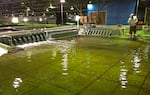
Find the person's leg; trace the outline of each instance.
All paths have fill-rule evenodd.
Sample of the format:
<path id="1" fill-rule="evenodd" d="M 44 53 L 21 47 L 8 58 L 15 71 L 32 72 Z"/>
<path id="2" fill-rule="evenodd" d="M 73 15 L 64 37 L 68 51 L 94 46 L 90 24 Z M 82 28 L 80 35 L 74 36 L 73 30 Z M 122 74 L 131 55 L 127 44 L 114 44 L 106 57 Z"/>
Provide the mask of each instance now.
<path id="1" fill-rule="evenodd" d="M 134 28 L 134 38 L 136 38 L 136 25 Z"/>
<path id="2" fill-rule="evenodd" d="M 132 39 L 132 33 L 133 29 L 130 25 L 130 30 L 129 35 L 130 33 L 130 39 Z"/>
<path id="3" fill-rule="evenodd" d="M 136 31 L 134 31 L 134 38 L 136 38 Z"/>

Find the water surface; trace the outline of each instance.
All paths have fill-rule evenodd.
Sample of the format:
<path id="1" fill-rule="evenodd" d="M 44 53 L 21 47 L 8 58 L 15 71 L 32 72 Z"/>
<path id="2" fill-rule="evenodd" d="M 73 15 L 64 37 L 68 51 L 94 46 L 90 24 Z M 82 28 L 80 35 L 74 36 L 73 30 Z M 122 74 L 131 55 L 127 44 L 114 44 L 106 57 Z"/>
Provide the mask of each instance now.
<path id="1" fill-rule="evenodd" d="M 0 95 L 150 95 L 150 63 L 149 65 L 150 59 L 150 45 L 140 43 L 135 41 L 115 39 L 97 38 L 78 38 L 71 40 L 49 41 L 42 43 L 35 46 L 20 46 L 25 48 L 23 49 L 25 50 L 16 52 L 17 53 L 6 54 L 0 57 Z"/>

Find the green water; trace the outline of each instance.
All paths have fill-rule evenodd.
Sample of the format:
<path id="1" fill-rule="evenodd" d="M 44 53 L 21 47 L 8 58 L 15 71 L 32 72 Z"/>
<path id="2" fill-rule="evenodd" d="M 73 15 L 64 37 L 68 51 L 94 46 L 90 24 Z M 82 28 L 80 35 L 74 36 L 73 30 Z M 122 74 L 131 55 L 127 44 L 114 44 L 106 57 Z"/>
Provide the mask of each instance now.
<path id="1" fill-rule="evenodd" d="M 26 47 L 23 51 L 19 51 L 15 53 L 7 54 L 0 57 L 0 95 L 150 95 L 150 45 L 140 43 L 135 41 L 114 39 L 98 38 L 79 38 L 69 41 L 65 40 L 52 42 L 53 43 L 46 43 L 39 46 L 30 47 Z M 16 78 L 18 78 L 22 81 L 16 81 Z"/>

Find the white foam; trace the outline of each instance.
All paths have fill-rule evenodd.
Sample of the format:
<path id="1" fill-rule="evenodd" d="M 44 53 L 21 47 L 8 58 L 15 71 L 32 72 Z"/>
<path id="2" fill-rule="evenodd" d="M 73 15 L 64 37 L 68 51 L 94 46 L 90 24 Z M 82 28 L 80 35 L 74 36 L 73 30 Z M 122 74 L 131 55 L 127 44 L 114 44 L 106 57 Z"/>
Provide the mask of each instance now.
<path id="1" fill-rule="evenodd" d="M 62 48 L 62 46 L 66 48 L 70 47 L 69 43 L 64 41 L 48 41 L 50 40 L 46 41 L 38 42 L 31 43 L 20 45 L 16 46 L 22 48 L 26 48 L 31 47 L 38 46 L 46 44 L 54 44 L 58 46 L 61 46 Z M 63 50 L 64 53 L 66 50 L 65 51 L 63 47 L 64 52 Z M 68 47 L 68 45 L 69 45 L 69 46 Z"/>
<path id="2" fill-rule="evenodd" d="M 23 48 L 36 46 L 39 46 L 43 44 L 53 43 L 49 41 L 41 41 L 43 42 L 38 42 L 30 43 L 22 45 L 18 45 L 17 47 Z"/>
<path id="3" fill-rule="evenodd" d="M 0 56 L 1 56 L 8 53 L 8 50 L 5 49 L 0 47 Z"/>

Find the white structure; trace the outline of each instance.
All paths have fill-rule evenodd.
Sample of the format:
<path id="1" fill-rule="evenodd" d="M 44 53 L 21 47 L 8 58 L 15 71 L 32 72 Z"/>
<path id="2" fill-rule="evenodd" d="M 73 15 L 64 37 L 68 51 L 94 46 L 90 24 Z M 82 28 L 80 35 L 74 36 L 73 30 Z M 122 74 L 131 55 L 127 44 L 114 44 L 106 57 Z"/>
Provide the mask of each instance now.
<path id="1" fill-rule="evenodd" d="M 65 0 L 60 0 L 61 6 L 61 21 L 62 19 L 61 23 L 63 24 L 64 23 L 63 20 L 63 3 L 65 3 Z"/>

